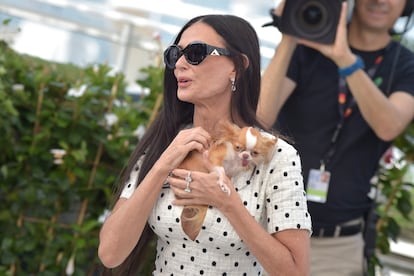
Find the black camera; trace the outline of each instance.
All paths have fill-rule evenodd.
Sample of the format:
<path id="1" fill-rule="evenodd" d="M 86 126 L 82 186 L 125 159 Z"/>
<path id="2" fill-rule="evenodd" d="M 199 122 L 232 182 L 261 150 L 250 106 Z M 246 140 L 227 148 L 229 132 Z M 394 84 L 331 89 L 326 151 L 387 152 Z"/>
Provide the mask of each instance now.
<path id="1" fill-rule="evenodd" d="M 271 15 L 273 18 L 273 22 L 262 26 L 268 26 L 272 25 L 277 27 L 282 32 L 297 37 L 321 43 L 330 44 L 334 42 L 338 23 L 341 11 L 342 1 L 344 0 L 286 0 L 282 15 L 279 17 L 275 16 L 271 10 Z"/>

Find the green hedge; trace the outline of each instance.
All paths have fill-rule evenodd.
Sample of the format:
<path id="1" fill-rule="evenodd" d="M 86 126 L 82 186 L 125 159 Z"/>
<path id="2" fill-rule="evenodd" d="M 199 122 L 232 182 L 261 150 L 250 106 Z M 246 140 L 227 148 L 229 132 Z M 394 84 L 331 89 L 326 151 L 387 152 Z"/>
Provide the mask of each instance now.
<path id="1" fill-rule="evenodd" d="M 148 75 L 141 83 L 152 83 L 150 89 L 158 91 L 135 103 L 125 92 L 124 75 L 112 72 L 107 65 L 98 65 L 81 68 L 68 64 L 57 64 L 18 54 L 1 41 L 0 48 L 0 231 L 0 275 L 58 275 L 70 268 L 69 262 L 74 261 L 74 275 L 83 275 L 96 271 L 99 264 L 97 257 L 98 233 L 101 223 L 99 219 L 110 205 L 114 186 L 119 174 L 137 141 L 137 127 L 146 125 L 153 111 L 153 107 L 159 94 L 161 69 L 157 67 L 142 69 Z"/>

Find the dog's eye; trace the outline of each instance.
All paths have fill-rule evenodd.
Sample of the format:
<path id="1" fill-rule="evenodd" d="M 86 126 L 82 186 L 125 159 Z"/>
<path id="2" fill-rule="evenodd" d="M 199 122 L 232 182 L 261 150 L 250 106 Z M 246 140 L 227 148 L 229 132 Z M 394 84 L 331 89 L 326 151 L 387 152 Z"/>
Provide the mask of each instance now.
<path id="1" fill-rule="evenodd" d="M 242 150 L 241 146 L 237 145 L 235 145 L 235 150 L 239 152 Z"/>
<path id="2" fill-rule="evenodd" d="M 253 157 L 259 155 L 259 152 L 255 151 L 252 151 L 251 154 Z"/>

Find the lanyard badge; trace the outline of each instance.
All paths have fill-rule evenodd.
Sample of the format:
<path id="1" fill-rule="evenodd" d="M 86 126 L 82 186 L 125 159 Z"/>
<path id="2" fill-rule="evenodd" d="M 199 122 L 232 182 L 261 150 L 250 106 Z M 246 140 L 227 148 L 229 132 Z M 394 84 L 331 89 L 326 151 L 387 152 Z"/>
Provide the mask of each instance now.
<path id="1" fill-rule="evenodd" d="M 331 176 L 330 172 L 325 170 L 325 166 L 323 162 L 322 162 L 321 166 L 318 171 L 318 169 L 311 169 L 309 173 L 308 181 L 307 186 L 307 199 L 314 202 L 325 203 L 327 199 L 330 177 Z"/>

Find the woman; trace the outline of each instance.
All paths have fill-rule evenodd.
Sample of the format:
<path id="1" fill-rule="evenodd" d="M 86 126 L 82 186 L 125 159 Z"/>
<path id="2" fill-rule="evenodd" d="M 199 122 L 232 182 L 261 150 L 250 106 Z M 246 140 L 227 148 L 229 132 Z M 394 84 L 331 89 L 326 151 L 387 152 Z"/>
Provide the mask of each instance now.
<path id="1" fill-rule="evenodd" d="M 257 36 L 250 23 L 238 17 L 229 15 L 207 15 L 197 17 L 189 21 L 179 33 L 172 46 L 165 51 L 164 101 L 162 110 L 138 145 L 131 158 L 125 173 L 126 179 L 120 183 L 121 194 L 100 232 L 99 256 L 105 266 L 112 268 L 120 266 L 129 274 L 138 260 L 137 254 L 148 237 L 149 227 L 157 236 L 157 252 L 154 275 L 261 275 L 264 268 L 270 275 L 308 275 L 309 239 L 311 225 L 303 189 L 300 161 L 295 149 L 279 138 L 270 163 L 225 180 L 231 193 L 224 193 L 217 184 L 218 176 L 212 169 L 209 173 L 177 169 L 189 152 L 194 150 L 202 152 L 208 149 L 211 138 L 210 134 L 218 122 L 224 119 L 241 126 L 251 125 L 262 128 L 255 115 L 260 89 L 260 56 Z M 201 205 L 210 205 L 203 226 L 194 242 L 182 231 L 180 216 L 184 205 Z M 186 179 L 191 174 L 191 180 Z"/>

